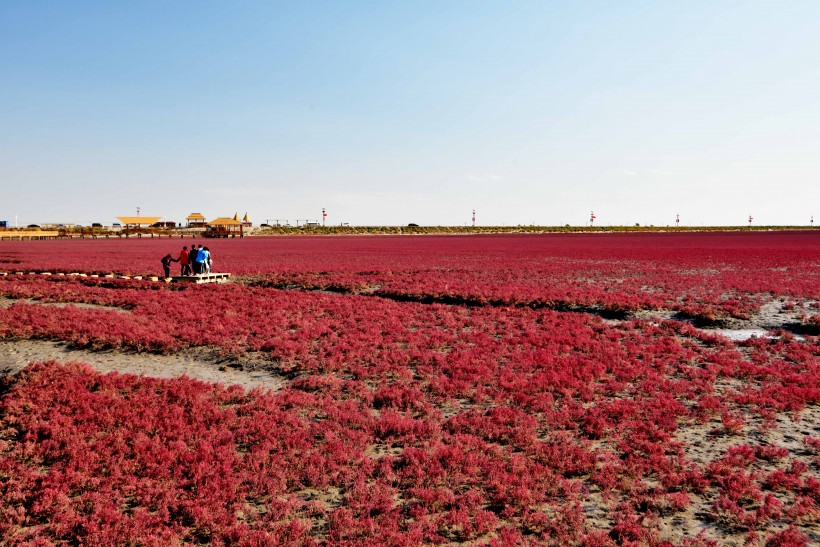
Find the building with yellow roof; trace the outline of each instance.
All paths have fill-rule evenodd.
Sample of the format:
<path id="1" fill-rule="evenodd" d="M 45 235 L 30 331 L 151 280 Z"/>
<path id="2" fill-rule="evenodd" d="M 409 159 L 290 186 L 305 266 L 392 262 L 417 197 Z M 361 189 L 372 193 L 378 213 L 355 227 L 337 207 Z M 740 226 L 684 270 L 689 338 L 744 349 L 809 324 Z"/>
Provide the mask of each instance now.
<path id="1" fill-rule="evenodd" d="M 237 219 L 226 217 L 219 217 L 206 223 L 207 227 L 206 231 L 203 235 L 207 237 L 234 237 L 238 235 L 243 238 L 243 223 Z"/>
<path id="2" fill-rule="evenodd" d="M 117 218 L 121 223 L 124 227 L 132 227 L 151 226 L 159 221 L 161 217 L 133 216 L 119 216 L 115 218 Z"/>
<path id="3" fill-rule="evenodd" d="M 191 213 L 186 219 L 188 227 L 202 227 L 206 226 L 206 217 L 200 213 L 196 212 L 197 213 Z"/>

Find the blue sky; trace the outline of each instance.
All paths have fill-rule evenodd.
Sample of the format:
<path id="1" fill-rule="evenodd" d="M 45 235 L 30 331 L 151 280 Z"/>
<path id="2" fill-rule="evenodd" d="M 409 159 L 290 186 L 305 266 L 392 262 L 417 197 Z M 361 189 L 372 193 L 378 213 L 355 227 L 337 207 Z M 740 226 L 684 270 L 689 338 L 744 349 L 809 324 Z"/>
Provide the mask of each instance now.
<path id="1" fill-rule="evenodd" d="M 179 221 L 194 210 L 211 217 L 248 212 L 253 221 L 319 219 L 324 206 L 329 223 L 463 225 L 477 209 L 477 224 L 584 224 L 594 209 L 599 224 L 672 224 L 677 213 L 683 224 L 743 224 L 751 213 L 759 224 L 805 224 L 820 211 L 820 2 L 462 1 L 399 2 L 0 2 L 0 218 L 20 222 L 108 222 L 135 211 Z"/>

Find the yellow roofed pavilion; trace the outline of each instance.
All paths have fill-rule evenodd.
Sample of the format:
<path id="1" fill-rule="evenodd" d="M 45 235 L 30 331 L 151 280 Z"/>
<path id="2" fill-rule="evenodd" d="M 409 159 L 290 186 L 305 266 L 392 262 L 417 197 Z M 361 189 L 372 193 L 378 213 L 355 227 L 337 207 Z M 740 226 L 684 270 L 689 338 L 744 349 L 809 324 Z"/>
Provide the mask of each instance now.
<path id="1" fill-rule="evenodd" d="M 149 226 L 159 221 L 161 217 L 147 217 L 125 216 L 119 217 L 118 215 L 117 219 L 124 225 L 138 226 L 147 225 Z"/>
<path id="2" fill-rule="evenodd" d="M 203 214 L 196 212 L 189 215 L 186 219 L 189 227 L 202 227 L 206 225 L 206 218 Z"/>
<path id="3" fill-rule="evenodd" d="M 231 218 L 225 217 L 219 217 L 207 223 L 207 225 L 212 226 L 240 226 L 241 222 L 237 220 Z"/>
<path id="4" fill-rule="evenodd" d="M 235 236 L 243 237 L 243 226 L 241 222 L 227 217 L 219 217 L 207 223 L 206 231 L 202 235 L 206 237 L 237 237 Z"/>

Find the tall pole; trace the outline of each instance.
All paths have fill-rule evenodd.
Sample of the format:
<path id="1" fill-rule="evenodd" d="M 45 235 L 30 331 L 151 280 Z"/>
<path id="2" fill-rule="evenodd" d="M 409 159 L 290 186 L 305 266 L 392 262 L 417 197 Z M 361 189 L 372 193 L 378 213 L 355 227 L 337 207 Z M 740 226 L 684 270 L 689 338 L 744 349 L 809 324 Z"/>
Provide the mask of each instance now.
<path id="1" fill-rule="evenodd" d="M 676 219 L 675 224 L 676 222 L 676 227 L 679 227 L 679 214 L 676 214 Z"/>
<path id="2" fill-rule="evenodd" d="M 596 217 L 593 211 L 591 211 L 590 218 L 590 225 L 591 227 L 594 226 L 594 220 Z"/>
<path id="3" fill-rule="evenodd" d="M 810 218 L 810 226 L 813 227 L 813 214 Z M 16 220 L 16 217 L 15 218 Z"/>
<path id="4" fill-rule="evenodd" d="M 325 223 L 327 215 L 325 208 L 322 208 L 322 226 L 325 227 Z"/>
<path id="5" fill-rule="evenodd" d="M 750 214 L 748 219 L 749 225 L 750 229 L 751 228 L 753 220 L 753 216 Z"/>
<path id="6" fill-rule="evenodd" d="M 141 216 L 140 215 L 140 207 L 137 207 L 136 209 L 137 217 Z"/>
<path id="7" fill-rule="evenodd" d="M 475 227 L 476 215 L 476 211 L 474 208 L 472 211 L 472 226 Z"/>

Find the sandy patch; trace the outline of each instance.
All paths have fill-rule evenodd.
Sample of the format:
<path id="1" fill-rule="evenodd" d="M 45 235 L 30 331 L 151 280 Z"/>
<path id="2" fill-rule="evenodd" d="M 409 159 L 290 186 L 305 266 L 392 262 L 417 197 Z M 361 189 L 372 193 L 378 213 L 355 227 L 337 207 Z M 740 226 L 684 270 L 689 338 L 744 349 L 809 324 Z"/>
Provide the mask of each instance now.
<path id="1" fill-rule="evenodd" d="M 32 362 L 40 362 L 54 359 L 62 362 L 81 361 L 89 364 L 96 370 L 106 373 L 114 371 L 158 378 L 175 378 L 183 375 L 203 381 L 229 385 L 238 384 L 248 389 L 259 387 L 278 391 L 287 381 L 284 377 L 256 367 L 251 371 L 243 363 L 227 358 L 220 358 L 212 351 L 205 349 L 186 350 L 172 355 L 124 352 L 119 350 L 95 351 L 72 349 L 61 342 L 34 340 L 0 341 L 0 375 L 14 374 Z"/>
<path id="2" fill-rule="evenodd" d="M 746 424 L 737 435 L 728 434 L 717 417 L 704 424 L 688 424 L 679 428 L 675 435 L 675 439 L 684 443 L 684 455 L 688 460 L 701 466 L 705 466 L 723 456 L 729 447 L 745 444 L 754 447 L 772 445 L 788 449 L 789 455 L 777 462 L 767 462 L 759 460 L 748 469 L 758 473 L 768 473 L 778 469 L 786 469 L 792 460 L 800 460 L 809 466 L 803 476 L 820 480 L 820 469 L 812 464 L 813 456 L 806 448 L 802 441 L 805 436 L 820 436 L 820 406 L 812 405 L 793 416 L 782 414 L 776 417 L 776 427 L 770 428 L 762 427 L 763 421 L 753 413 L 743 412 Z M 668 530 L 670 540 L 679 541 L 686 536 L 693 536 L 702 531 L 708 538 L 718 541 L 720 545 L 744 545 L 746 533 L 731 529 L 714 519 L 713 503 L 717 497 L 717 490 L 710 486 L 703 495 L 691 494 L 692 504 L 687 510 L 670 517 L 660 517 L 659 527 L 663 530 Z M 804 521 L 796 524 L 797 528 L 810 538 L 810 544 L 820 544 L 820 522 Z M 761 530 L 761 535 L 786 528 L 785 521 L 775 521 Z M 775 495 L 788 508 L 794 501 L 790 493 L 763 491 Z"/>
<path id="3" fill-rule="evenodd" d="M 111 310 L 126 313 L 131 313 L 131 311 L 120 307 L 107 306 L 95 304 L 66 302 L 45 302 L 38 300 L 26 298 L 20 299 L 0 296 L 0 308 L 6 308 L 16 303 L 22 303 L 32 305 L 37 305 L 59 307 L 74 306 L 78 308 Z"/>
<path id="4" fill-rule="evenodd" d="M 801 313 L 805 312 L 805 308 L 797 307 L 791 310 L 785 309 L 783 300 L 774 300 L 764 303 L 758 312 L 749 319 L 723 318 L 713 325 L 704 325 L 682 316 L 678 313 L 670 310 L 640 310 L 633 312 L 627 320 L 640 319 L 656 323 L 668 320 L 675 320 L 692 324 L 706 333 L 723 335 L 733 341 L 743 341 L 753 337 L 776 337 L 771 333 L 778 330 L 793 331 L 801 329 Z M 626 320 L 608 319 L 605 323 L 615 325 L 622 323 Z M 796 340 L 805 340 L 804 335 L 794 334 Z"/>

